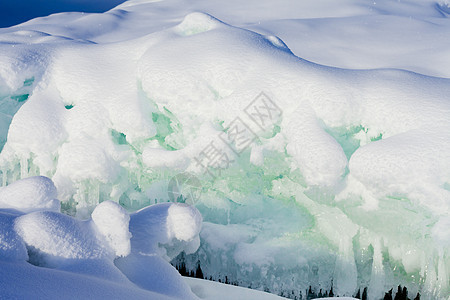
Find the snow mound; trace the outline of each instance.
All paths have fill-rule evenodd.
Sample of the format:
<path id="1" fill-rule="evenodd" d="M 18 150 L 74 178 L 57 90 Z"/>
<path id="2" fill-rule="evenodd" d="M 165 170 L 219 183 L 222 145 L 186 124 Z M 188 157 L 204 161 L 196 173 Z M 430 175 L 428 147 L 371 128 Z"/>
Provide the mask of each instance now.
<path id="1" fill-rule="evenodd" d="M 192 13 L 186 16 L 182 22 L 174 28 L 182 35 L 187 36 L 198 34 L 205 32 L 213 29 L 217 27 L 217 25 L 223 23 L 210 15 L 199 12 L 195 12 L 197 13 Z"/>
<path id="2" fill-rule="evenodd" d="M 437 126 L 429 127 L 413 130 L 387 138 L 360 148 L 353 154 L 349 162 L 350 174 L 363 183 L 365 187 L 378 197 L 388 196 L 412 198 L 430 208 L 436 214 L 446 214 L 450 209 L 450 191 L 442 187 L 450 181 L 450 126 L 441 126 L 438 122 Z M 412 197 L 407 195 L 416 195 Z"/>
<path id="3" fill-rule="evenodd" d="M 196 238 L 200 232 L 202 220 L 201 214 L 199 212 L 196 208 L 185 204 L 177 204 L 169 206 L 168 213 L 167 221 L 168 235 L 169 239 L 177 238 L 177 240 L 189 242 Z"/>
<path id="4" fill-rule="evenodd" d="M 116 256 L 127 256 L 130 252 L 130 242 L 131 234 L 129 231 L 129 223 L 130 217 L 126 210 L 116 203 L 111 201 L 106 201 L 99 204 L 92 213 L 92 220 L 98 230 L 105 238 L 114 251 Z"/>
<path id="5" fill-rule="evenodd" d="M 59 212 L 60 208 L 60 203 L 57 199 L 57 191 L 55 186 L 51 179 L 43 176 L 36 176 L 19 180 L 7 186 L 0 188 L 0 208 L 10 208 L 24 212 L 28 212 L 44 210 Z"/>
<path id="6" fill-rule="evenodd" d="M 197 299 L 177 271 L 167 261 L 183 251 L 191 253 L 197 250 L 202 219 L 197 209 L 183 204 L 165 203 L 146 208 L 130 216 L 119 204 L 111 201 L 104 201 L 94 209 L 91 220 L 80 220 L 56 211 L 36 211 L 36 203 L 28 201 L 19 203 L 23 212 L 8 208 L 0 208 L 0 267 L 2 279 L 0 285 L 3 296 L 14 297 L 44 297 L 53 299 L 64 290 L 68 299 L 75 299 L 89 290 L 90 294 L 89 298 L 101 298 L 113 291 L 115 296 L 126 295 L 133 298 L 172 299 Z M 17 199 L 24 199 L 17 187 L 22 185 L 25 196 L 54 195 L 56 191 L 51 179 L 42 177 L 21 180 L 8 186 L 15 186 Z M 42 182 L 47 183 L 45 191 L 49 189 L 53 192 L 45 194 L 37 188 L 34 194 L 30 194 L 28 182 L 37 183 L 36 187 L 42 187 Z M 36 283 L 44 279 L 59 287 L 52 287 L 47 283 L 40 285 Z M 77 285 L 78 293 L 74 293 L 73 288 L 68 287 L 68 283 Z M 25 284 L 17 277 L 26 276 Z"/>
<path id="7" fill-rule="evenodd" d="M 35 264 L 54 267 L 62 265 L 68 260 L 96 260 L 107 259 L 111 260 L 117 256 L 127 256 L 130 252 L 130 241 L 131 235 L 128 228 L 130 218 L 127 212 L 118 204 L 110 201 L 106 201 L 98 205 L 94 211 L 91 220 L 81 221 L 69 216 L 54 212 L 47 211 L 43 212 L 34 212 L 18 217 L 14 222 L 14 228 L 38 261 L 34 261 Z"/>
<path id="8" fill-rule="evenodd" d="M 20 237 L 14 229 L 14 219 L 21 215 L 18 212 L 1 209 L 0 212 L 0 261 L 23 261 L 28 259 L 27 249 L 26 251 L 25 245 Z"/>
<path id="9" fill-rule="evenodd" d="M 169 255 L 168 260 L 170 260 L 184 250 L 188 252 L 195 252 L 199 245 L 199 235 L 202 222 L 202 218 L 199 211 L 195 207 L 180 203 L 161 203 L 147 207 L 132 214 L 130 222 L 130 231 L 132 235 L 131 242 L 132 248 L 136 252 L 145 254 L 156 253 Z M 170 249 L 171 252 L 164 253 Z"/>
<path id="10" fill-rule="evenodd" d="M 166 294 L 184 299 L 192 299 L 196 298 L 185 282 L 181 282 L 181 275 L 171 266 L 167 262 L 183 251 L 190 253 L 195 252 L 199 246 L 199 234 L 201 227 L 201 215 L 196 208 L 182 204 L 166 203 L 153 205 L 133 213 L 130 220 L 131 244 L 131 254 L 125 257 L 120 258 L 115 261 L 116 266 L 134 283 L 142 288 Z M 154 268 L 147 268 L 150 264 Z"/>
<path id="11" fill-rule="evenodd" d="M 65 259 L 98 259 L 110 256 L 110 250 L 97 241 L 91 222 L 85 221 L 80 221 L 68 216 L 54 212 L 35 212 L 19 217 L 15 222 L 15 229 L 29 248 L 36 249 L 38 255 L 44 256 L 41 265 L 53 265 L 58 264 Z"/>

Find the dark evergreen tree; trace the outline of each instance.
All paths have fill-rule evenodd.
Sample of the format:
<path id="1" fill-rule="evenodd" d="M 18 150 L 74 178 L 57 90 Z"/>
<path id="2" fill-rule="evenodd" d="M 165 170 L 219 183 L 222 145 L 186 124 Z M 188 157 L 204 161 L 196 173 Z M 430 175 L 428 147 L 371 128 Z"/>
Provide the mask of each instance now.
<path id="1" fill-rule="evenodd" d="M 195 278 L 204 279 L 204 275 L 200 266 L 200 261 L 198 261 L 197 264 L 197 268 L 195 274 Z"/>
<path id="2" fill-rule="evenodd" d="M 316 295 L 313 291 L 311 285 L 307 291 L 307 299 L 310 300 L 308 299 L 312 299 L 316 298 Z"/>
<path id="3" fill-rule="evenodd" d="M 178 268 L 179 273 L 183 276 L 187 276 L 188 274 L 187 269 L 186 271 L 186 266 L 184 262 L 181 262 L 181 263 Z"/>
<path id="4" fill-rule="evenodd" d="M 392 293 L 393 289 L 392 289 L 387 293 L 385 293 L 384 300 L 393 300 L 392 295 Z"/>
<path id="5" fill-rule="evenodd" d="M 367 287 L 365 287 L 363 291 L 362 298 L 360 299 L 365 300 L 369 299 L 368 298 L 368 294 L 367 296 L 368 291 L 367 293 Z"/>
<path id="6" fill-rule="evenodd" d="M 397 291 L 396 296 L 395 294 L 394 300 L 401 300 L 403 299 L 402 295 L 403 297 L 402 289 L 400 285 L 399 284 Z"/>
<path id="7" fill-rule="evenodd" d="M 403 296 L 405 300 L 411 300 L 406 296 L 408 296 L 408 292 L 406 287 L 403 287 Z"/>

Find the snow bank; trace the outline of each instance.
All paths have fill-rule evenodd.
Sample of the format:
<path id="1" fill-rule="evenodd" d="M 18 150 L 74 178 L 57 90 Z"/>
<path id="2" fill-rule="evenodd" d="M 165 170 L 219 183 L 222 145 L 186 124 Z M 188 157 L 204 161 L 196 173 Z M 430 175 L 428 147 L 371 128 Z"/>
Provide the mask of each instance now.
<path id="1" fill-rule="evenodd" d="M 35 212 L 19 217 L 15 223 L 15 229 L 27 245 L 40 251 L 38 253 L 49 257 L 42 264 L 52 264 L 52 259 L 99 259 L 108 256 L 108 250 L 98 243 L 88 222 L 77 220 L 69 216 L 54 212 Z"/>
<path id="2" fill-rule="evenodd" d="M 116 281 L 111 281 L 96 277 L 62 270 L 37 267 L 24 262 L 22 263 L 0 262 L 0 275 L 2 279 L 0 282 L 1 296 L 8 299 L 20 298 L 25 299 L 35 298 L 56 299 L 78 299 L 82 298 L 89 299 L 95 299 L 116 298 L 125 299 L 129 298 L 136 299 L 175 299 L 165 295 L 141 289 L 129 283 L 119 283 Z"/>
<path id="3" fill-rule="evenodd" d="M 17 181 L 0 189 L 0 208 L 9 208 L 25 212 L 44 210 L 59 212 L 60 208 L 60 203 L 57 199 L 57 190 L 53 183 L 49 178 L 41 176 L 34 177 L 31 177 Z"/>
<path id="4" fill-rule="evenodd" d="M 108 201 L 100 204 L 94 211 L 92 215 L 92 220 L 81 221 L 69 216 L 54 212 L 47 211 L 30 213 L 19 217 L 14 221 L 15 225 L 15 229 L 26 245 L 35 251 L 39 261 L 35 262 L 37 265 L 54 266 L 66 263 L 67 259 L 96 259 L 113 258 L 116 256 L 125 256 L 129 254 L 130 250 L 130 234 L 128 230 L 129 215 L 125 210 L 115 203 Z M 96 234 L 97 230 L 100 234 Z"/>
<path id="5" fill-rule="evenodd" d="M 28 259 L 28 255 L 24 244 L 22 240 L 19 236 L 14 229 L 14 220 L 21 214 L 15 211 L 9 211 L 1 208 L 0 213 L 0 261 L 23 261 Z"/>
<path id="6" fill-rule="evenodd" d="M 338 3 L 305 1 L 276 6 L 265 1 L 231 2 L 128 1 L 104 14 L 60 14 L 38 19 L 10 28 L 0 29 L 0 101 L 4 102 L 1 133 L 5 144 L 0 154 L 3 187 L 0 193 L 2 206 L 23 211 L 50 209 L 55 212 L 34 212 L 17 218 L 17 230 L 26 242 L 53 258 L 99 258 L 130 255 L 117 259 L 117 267 L 136 285 L 154 290 L 164 286 L 157 274 L 147 270 L 142 261 L 170 269 L 161 257 L 171 259 L 183 250 L 196 253 L 182 258 L 191 270 L 200 262 L 206 274 L 222 281 L 224 276 L 242 285 L 284 293 L 333 288 L 340 296 L 350 296 L 366 286 L 373 299 L 397 284 L 407 285 L 412 294 L 420 290 L 424 297 L 438 298 L 448 293 L 448 235 L 444 231 L 449 219 L 450 163 L 450 83 L 448 47 L 449 20 L 445 8 L 434 1 L 379 1 L 365 5 L 353 0 Z M 185 172 L 198 179 L 202 196 L 192 200 L 197 208 L 166 204 L 154 206 L 131 215 L 129 232 L 126 228 L 127 216 L 117 205 L 100 203 L 107 198 L 133 211 L 171 197 L 165 193 L 171 179 Z M 14 180 L 40 174 L 53 178 L 64 212 L 88 220 L 93 211 L 93 221 L 79 221 L 59 214 L 52 188 L 44 189 L 26 205 L 14 204 Z M 190 295 L 187 287 L 174 280 L 173 296 Z M 64 241 L 66 235 L 87 248 L 72 246 Z M 199 210 L 207 223 L 198 239 L 200 224 Z M 58 232 L 59 225 L 70 225 L 75 231 Z M 49 232 L 38 240 L 35 227 Z M 69 250 L 60 252 L 54 243 L 59 243 Z M 91 237 L 92 231 L 103 236 L 102 240 Z M 177 278 L 173 268 L 167 276 Z"/>
<path id="7" fill-rule="evenodd" d="M 196 251 L 200 243 L 199 236 L 202 219 L 199 211 L 195 208 L 184 204 L 162 203 L 142 209 L 131 215 L 130 230 L 132 234 L 131 243 L 131 254 L 125 257 L 117 259 L 115 264 L 130 280 L 138 286 L 145 289 L 163 293 L 171 296 L 183 299 L 191 299 L 195 298 L 188 286 L 180 281 L 180 275 L 168 262 L 184 250 L 188 254 Z"/>
<path id="8" fill-rule="evenodd" d="M 99 298 L 114 292 L 114 297 L 120 295 L 141 298 L 146 297 L 164 299 L 166 294 L 180 299 L 195 298 L 176 270 L 160 256 L 168 256 L 159 250 L 162 245 L 170 246 L 172 258 L 182 251 L 193 252 L 199 247 L 199 235 L 202 219 L 197 209 L 181 204 L 163 204 L 150 207 L 132 215 L 130 224 L 130 216 L 119 204 L 109 201 L 102 202 L 93 210 L 92 219 L 79 220 L 55 211 L 50 211 L 36 205 L 42 197 L 42 182 L 46 183 L 44 191 L 50 190 L 56 193 L 53 183 L 48 177 L 38 177 L 19 180 L 4 188 L 16 192 L 8 195 L 15 195 L 16 205 L 29 214 L 6 208 L 0 208 L 0 261 L 2 273 L 1 295 L 8 297 L 42 297 L 53 299 L 61 297 L 75 299 L 89 290 L 90 298 Z M 34 193 L 30 193 L 30 182 L 35 184 Z M 117 261 L 117 268 L 114 262 L 115 257 L 126 257 Z M 77 292 L 67 286 L 76 285 Z M 130 244 L 131 232 L 135 235 Z M 38 283 L 46 280 L 44 286 Z M 89 280 L 90 284 L 82 285 Z M 21 191 L 16 187 L 24 187 Z M 141 284 L 145 280 L 149 284 Z"/>
<path id="9" fill-rule="evenodd" d="M 236 287 L 231 285 L 215 282 L 186 277 L 184 279 L 189 285 L 192 290 L 200 299 L 211 300 L 225 300 L 229 299 L 244 300 L 281 300 L 286 298 L 281 297 L 271 294 L 263 292 L 240 287 Z"/>

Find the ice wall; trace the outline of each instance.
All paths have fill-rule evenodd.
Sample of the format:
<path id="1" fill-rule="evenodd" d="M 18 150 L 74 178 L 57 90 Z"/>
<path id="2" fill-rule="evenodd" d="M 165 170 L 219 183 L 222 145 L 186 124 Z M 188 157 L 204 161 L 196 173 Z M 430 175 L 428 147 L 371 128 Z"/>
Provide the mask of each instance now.
<path id="1" fill-rule="evenodd" d="M 3 131 L 7 140 L 0 155 L 3 186 L 34 174 L 51 177 L 57 188 L 63 212 L 85 220 L 100 201 L 112 200 L 133 211 L 153 203 L 171 200 L 188 201 L 200 210 L 206 223 L 200 235 L 202 244 L 196 254 L 183 258 L 193 270 L 200 263 L 206 276 L 274 292 L 299 294 L 312 286 L 316 291 L 333 289 L 337 295 L 354 295 L 359 288 L 368 287 L 370 299 L 376 299 L 398 284 L 407 285 L 413 295 L 419 290 L 424 298 L 439 298 L 449 294 L 449 259 L 450 139 L 450 80 L 390 69 L 357 71 L 317 65 L 296 57 L 284 42 L 272 35 L 262 35 L 227 24 L 205 13 L 189 13 L 180 24 L 166 29 L 152 26 L 150 31 L 128 27 L 142 17 L 138 12 L 139 3 L 129 2 L 117 9 L 101 15 L 58 15 L 41 24 L 31 24 L 1 34 L 2 62 L 0 89 L 2 103 L 14 103 L 5 110 L 11 124 Z M 71 31 L 57 25 L 63 21 L 70 25 Z M 173 178 L 177 179 L 177 193 L 173 193 Z M 44 33 L 53 21 L 53 33 Z M 166 247 L 167 256 L 177 245 Z"/>

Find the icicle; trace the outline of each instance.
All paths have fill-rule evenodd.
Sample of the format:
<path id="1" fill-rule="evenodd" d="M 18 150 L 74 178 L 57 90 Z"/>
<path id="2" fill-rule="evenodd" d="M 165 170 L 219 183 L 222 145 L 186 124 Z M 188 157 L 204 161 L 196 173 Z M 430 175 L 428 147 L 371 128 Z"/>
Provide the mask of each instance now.
<path id="1" fill-rule="evenodd" d="M 76 214 L 77 218 L 83 219 L 87 219 L 89 217 L 88 200 L 86 196 L 86 189 L 83 183 L 77 183 L 78 187 L 76 192 L 74 196 L 73 197 L 76 203 L 77 203 L 76 208 Z"/>
<path id="2" fill-rule="evenodd" d="M 7 185 L 7 177 L 8 173 L 6 168 L 2 168 L 1 173 L 2 171 L 2 187 L 3 187 Z"/>
<path id="3" fill-rule="evenodd" d="M 444 251 L 441 246 L 439 250 L 438 267 L 438 287 L 439 291 L 437 292 L 444 292 L 448 290 L 448 276 L 446 268 L 444 255 Z"/>
<path id="4" fill-rule="evenodd" d="M 372 244 L 374 250 L 373 259 L 372 269 L 369 288 L 369 299 L 377 299 L 382 298 L 382 294 L 385 288 L 385 278 L 384 273 L 383 260 L 381 248 L 381 244 L 379 239 L 376 239 Z"/>
<path id="5" fill-rule="evenodd" d="M 90 189 L 88 190 L 89 204 L 90 207 L 93 208 L 97 206 L 99 202 L 100 196 L 100 186 L 99 182 L 95 182 L 90 185 Z"/>
<path id="6" fill-rule="evenodd" d="M 437 276 L 434 264 L 432 258 L 430 258 L 428 263 L 426 267 L 426 272 L 425 270 L 426 276 L 424 285 L 424 289 L 426 293 L 430 296 L 435 295 L 436 293 L 436 288 Z"/>
<path id="7" fill-rule="evenodd" d="M 16 167 L 13 171 L 12 181 L 10 182 L 14 182 L 20 179 L 19 173 L 20 174 L 18 170 L 17 169 Z"/>
<path id="8" fill-rule="evenodd" d="M 20 178 L 24 178 L 28 177 L 28 159 L 22 157 L 20 161 Z"/>
<path id="9" fill-rule="evenodd" d="M 39 169 L 37 165 L 33 164 L 33 160 L 34 159 L 30 158 L 28 160 L 28 176 L 38 176 L 39 174 Z"/>
<path id="10" fill-rule="evenodd" d="M 119 203 L 120 196 L 121 196 L 123 192 L 122 191 L 121 187 L 118 183 L 117 185 L 112 186 L 111 191 L 109 194 L 109 198 L 110 197 L 112 201 Z"/>
<path id="11" fill-rule="evenodd" d="M 336 260 L 334 275 L 333 287 L 337 294 L 343 296 L 352 296 L 356 290 L 357 286 L 357 272 L 351 239 L 345 236 L 341 238 L 339 248 L 339 254 Z"/>

